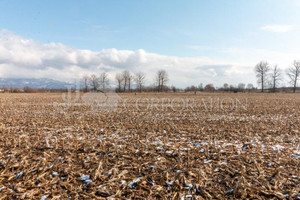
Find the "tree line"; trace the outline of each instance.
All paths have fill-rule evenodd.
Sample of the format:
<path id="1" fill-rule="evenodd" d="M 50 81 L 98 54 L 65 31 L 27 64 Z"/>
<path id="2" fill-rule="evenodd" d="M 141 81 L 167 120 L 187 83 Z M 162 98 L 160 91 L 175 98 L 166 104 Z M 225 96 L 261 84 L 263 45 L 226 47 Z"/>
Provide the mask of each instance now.
<path id="1" fill-rule="evenodd" d="M 281 69 L 276 65 L 271 66 L 268 62 L 264 61 L 260 61 L 255 67 L 255 71 L 257 79 L 258 84 L 260 85 L 261 91 L 262 93 L 266 89 L 268 89 L 275 93 L 277 89 L 278 89 L 280 84 L 283 80 L 283 74 Z M 295 60 L 292 65 L 293 66 L 289 67 L 286 71 L 286 74 L 288 78 L 288 82 L 290 86 L 291 86 L 294 93 L 296 92 L 299 76 L 300 78 L 300 61 Z"/>
<path id="2" fill-rule="evenodd" d="M 150 86 L 145 86 L 146 78 L 145 73 L 141 72 L 134 74 L 127 70 L 124 71 L 115 75 L 115 80 L 116 86 L 115 88 L 116 92 L 136 92 L 151 91 L 164 92 L 170 89 L 167 85 L 169 79 L 169 75 L 165 70 L 161 70 L 157 71 L 155 78 L 155 82 Z M 83 76 L 83 88 L 84 92 L 93 91 L 97 91 L 104 92 L 111 89 L 109 86 L 111 81 L 109 78 L 108 73 L 102 72 L 98 77 L 95 73 L 89 76 Z"/>
<path id="3" fill-rule="evenodd" d="M 204 86 L 201 82 L 198 86 L 189 86 L 184 89 L 173 86 L 168 86 L 167 84 L 169 81 L 169 76 L 166 70 L 159 70 L 156 72 L 153 84 L 147 86 L 145 85 L 146 79 L 145 73 L 139 72 L 134 74 L 127 70 L 124 71 L 115 75 L 114 80 L 110 80 L 108 73 L 104 72 L 100 73 L 98 77 L 95 73 L 89 76 L 84 76 L 82 82 L 84 92 L 93 91 L 105 92 L 105 91 L 113 89 L 110 87 L 111 83 L 115 83 L 115 88 L 112 88 L 117 92 L 193 92 L 195 93 L 199 91 L 212 92 L 216 91 L 233 92 L 240 92 L 249 91 L 255 89 L 252 83 L 248 83 L 250 84 L 239 83 L 237 87 L 225 83 L 223 87 L 215 88 L 214 84 L 208 84 Z"/>
<path id="4" fill-rule="evenodd" d="M 216 91 L 229 92 L 243 92 L 258 91 L 252 83 L 244 84 L 246 83 L 240 83 L 236 86 L 225 83 L 222 87 L 217 88 L 211 83 L 204 86 L 202 83 L 196 86 L 195 85 L 189 86 L 184 89 L 178 88 L 174 86 L 166 86 L 169 81 L 169 76 L 166 70 L 158 70 L 155 75 L 154 83 L 152 85 L 148 86 L 145 85 L 146 79 L 146 73 L 140 72 L 134 74 L 127 70 L 124 71 L 115 75 L 114 83 L 116 83 L 115 92 L 164 92 L 170 91 L 175 92 L 193 92 L 195 93 L 199 91 L 212 92 Z M 260 61 L 255 67 L 255 73 L 257 78 L 257 82 L 260 88 L 261 93 L 266 91 L 275 92 L 281 87 L 279 87 L 283 80 L 283 73 L 281 69 L 276 65 L 271 66 L 268 62 L 264 61 Z M 105 91 L 110 88 L 109 86 L 111 82 L 106 72 L 102 72 L 99 76 L 93 74 L 89 76 L 84 76 L 83 79 L 84 91 Z M 289 80 L 289 83 L 294 93 L 296 92 L 299 76 L 300 78 L 300 61 L 294 61 L 291 67 L 287 69 L 286 74 Z"/>

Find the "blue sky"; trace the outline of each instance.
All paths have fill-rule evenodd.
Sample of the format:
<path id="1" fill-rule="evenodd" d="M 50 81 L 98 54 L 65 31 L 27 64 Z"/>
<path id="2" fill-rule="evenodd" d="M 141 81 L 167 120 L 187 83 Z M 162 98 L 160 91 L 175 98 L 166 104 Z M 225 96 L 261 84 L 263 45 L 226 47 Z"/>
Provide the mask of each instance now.
<path id="1" fill-rule="evenodd" d="M 0 3 L 0 30 L 5 30 L 16 36 L 39 43 L 41 45 L 52 43 L 59 44 L 81 50 L 85 49 L 94 52 L 100 52 L 105 49 L 129 50 L 134 52 L 141 49 L 147 53 L 183 58 L 205 58 L 210 59 L 211 63 L 207 64 L 202 63 L 194 64 L 193 69 L 203 65 L 205 70 L 209 66 L 217 65 L 234 66 L 237 74 L 240 65 L 245 77 L 250 75 L 250 67 L 252 73 L 253 64 L 261 59 L 281 65 L 283 69 L 290 65 L 300 49 L 300 11 L 300 0 L 214 0 L 210 1 L 198 0 L 168 0 L 160 1 L 156 0 L 150 1 L 142 0 L 76 1 L 35 1 L 29 0 L 25 1 L 3 0 Z M 180 85 L 192 84 L 192 81 L 183 81 Z M 255 81 L 255 77 L 247 79 L 248 83 Z M 208 79 L 203 82 L 214 82 Z M 179 71 L 184 69 L 174 69 Z M 223 79 L 227 82 L 231 80 Z"/>

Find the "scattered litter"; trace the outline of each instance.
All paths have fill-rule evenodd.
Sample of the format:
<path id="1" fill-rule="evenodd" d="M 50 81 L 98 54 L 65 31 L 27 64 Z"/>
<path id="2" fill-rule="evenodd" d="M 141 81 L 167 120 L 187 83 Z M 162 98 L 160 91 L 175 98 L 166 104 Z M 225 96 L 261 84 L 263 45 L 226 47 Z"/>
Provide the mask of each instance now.
<path id="1" fill-rule="evenodd" d="M 280 145 L 276 144 L 277 145 L 272 146 L 273 150 L 275 150 L 279 152 L 286 147 Z"/>
<path id="2" fill-rule="evenodd" d="M 23 177 L 24 173 L 23 172 L 19 172 L 14 179 L 18 179 Z"/>
<path id="3" fill-rule="evenodd" d="M 139 178 L 135 179 L 130 183 L 129 184 L 129 188 L 132 189 L 136 189 L 137 183 L 140 182 L 141 178 L 140 176 Z"/>
<path id="4" fill-rule="evenodd" d="M 280 93 L 273 95 L 242 93 L 237 94 L 215 93 L 210 95 L 217 97 L 248 98 L 249 106 L 247 110 L 232 111 L 225 113 L 220 110 L 203 112 L 200 108 L 201 99 L 211 94 L 197 92 L 197 94 L 181 93 L 155 93 L 157 99 L 167 97 L 172 100 L 176 97 L 187 99 L 193 96 L 195 104 L 187 107 L 179 112 L 173 109 L 166 109 L 162 112 L 150 108 L 146 101 L 137 109 L 133 101 L 124 101 L 115 112 L 100 112 L 95 115 L 88 106 L 73 105 L 61 113 L 56 113 L 51 104 L 53 100 L 62 102 L 61 94 L 48 93 L 42 94 L 1 94 L 0 137 L 1 144 L 0 167 L 0 192 L 4 199 L 111 199 L 234 199 L 300 199 L 299 189 L 299 132 L 296 125 L 299 121 L 300 96 L 292 96 Z M 136 94 L 136 98 L 149 98 L 150 94 Z M 132 93 L 120 94 L 121 98 L 132 98 Z"/>
<path id="5" fill-rule="evenodd" d="M 204 163 L 209 163 L 213 161 L 211 160 L 204 159 Z"/>
<path id="6" fill-rule="evenodd" d="M 290 195 L 288 194 L 283 194 L 284 197 L 288 197 Z"/>
<path id="7" fill-rule="evenodd" d="M 83 181 L 87 180 L 91 177 L 88 175 L 82 175 L 79 179 Z"/>
<path id="8" fill-rule="evenodd" d="M 112 173 L 110 172 L 107 173 L 100 176 L 106 176 L 107 177 L 111 176 Z"/>
<path id="9" fill-rule="evenodd" d="M 45 200 L 50 196 L 48 195 L 44 195 L 39 199 L 41 200 Z"/>
<path id="10" fill-rule="evenodd" d="M 166 183 L 169 185 L 173 185 L 174 183 L 174 181 L 167 181 Z"/>
<path id="11" fill-rule="evenodd" d="M 233 188 L 229 190 L 225 195 L 233 195 L 235 190 Z"/>
<path id="12" fill-rule="evenodd" d="M 192 183 L 189 183 L 185 184 L 185 187 L 188 189 L 192 189 L 193 188 L 193 184 Z"/>
<path id="13" fill-rule="evenodd" d="M 54 177 L 56 177 L 58 174 L 58 172 L 53 172 L 51 175 Z"/>
<path id="14" fill-rule="evenodd" d="M 93 182 L 93 180 L 91 179 L 86 179 L 88 180 L 84 180 L 83 183 L 87 185 Z"/>

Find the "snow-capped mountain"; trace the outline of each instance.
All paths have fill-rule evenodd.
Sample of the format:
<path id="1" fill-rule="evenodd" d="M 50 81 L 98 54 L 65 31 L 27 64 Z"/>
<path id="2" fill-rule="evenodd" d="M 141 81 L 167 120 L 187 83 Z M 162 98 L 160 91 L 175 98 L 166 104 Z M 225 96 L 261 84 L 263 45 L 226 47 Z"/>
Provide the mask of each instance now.
<path id="1" fill-rule="evenodd" d="M 36 88 L 50 88 L 48 89 L 66 88 L 69 86 L 73 87 L 77 86 L 73 83 L 63 82 L 51 79 L 44 78 L 36 79 L 16 78 L 0 78 L 0 88 L 4 87 L 21 88 L 27 87 Z"/>

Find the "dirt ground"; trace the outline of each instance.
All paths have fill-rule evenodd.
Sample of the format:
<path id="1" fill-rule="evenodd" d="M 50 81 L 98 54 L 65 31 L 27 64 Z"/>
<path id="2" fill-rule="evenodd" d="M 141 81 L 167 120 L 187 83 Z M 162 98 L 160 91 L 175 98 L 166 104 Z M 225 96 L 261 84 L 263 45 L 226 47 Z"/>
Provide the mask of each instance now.
<path id="1" fill-rule="evenodd" d="M 300 94 L 258 94 L 246 93 L 228 94 L 224 93 L 154 94 L 102 94 L 88 93 L 68 96 L 68 94 L 5 94 L 0 94 L 0 199 L 173 199 L 300 199 L 300 135 L 299 131 L 300 119 Z"/>

